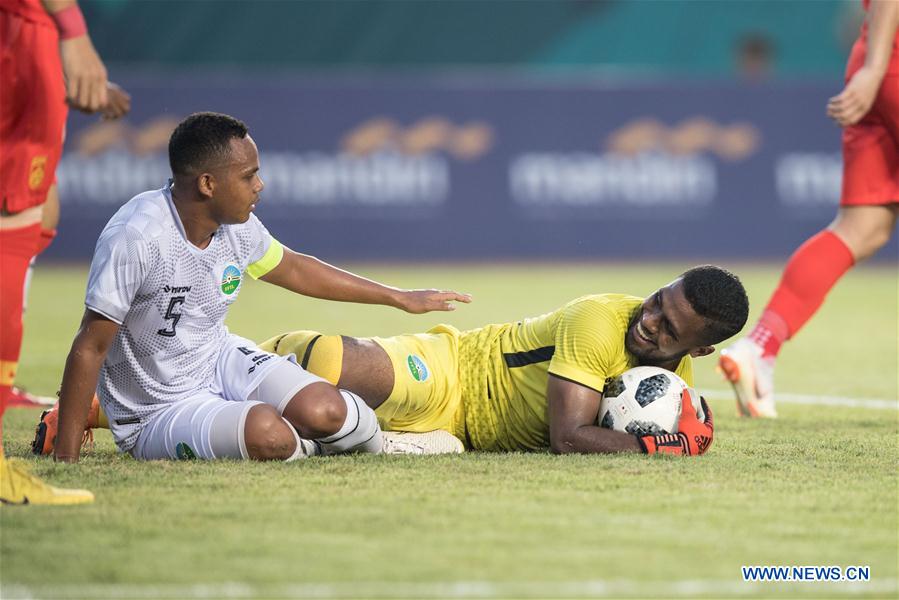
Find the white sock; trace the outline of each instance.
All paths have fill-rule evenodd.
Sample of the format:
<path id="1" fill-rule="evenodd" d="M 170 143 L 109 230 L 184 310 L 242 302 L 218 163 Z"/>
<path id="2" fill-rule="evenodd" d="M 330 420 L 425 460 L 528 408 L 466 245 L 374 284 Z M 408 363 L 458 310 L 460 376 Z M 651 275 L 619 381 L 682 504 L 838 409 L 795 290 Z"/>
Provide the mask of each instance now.
<path id="1" fill-rule="evenodd" d="M 336 454 L 356 451 L 361 452 L 378 454 L 382 451 L 383 443 L 380 427 L 374 412 L 361 398 L 349 391 L 341 389 L 340 393 L 347 405 L 347 419 L 338 432 L 330 436 L 316 440 L 322 448 L 323 454 Z"/>
<path id="2" fill-rule="evenodd" d="M 285 423 L 289 426 L 295 437 L 297 446 L 294 454 L 287 458 L 284 462 L 291 462 L 300 459 L 320 454 L 319 448 L 314 441 L 308 440 L 301 438 L 293 426 L 285 419 Z"/>

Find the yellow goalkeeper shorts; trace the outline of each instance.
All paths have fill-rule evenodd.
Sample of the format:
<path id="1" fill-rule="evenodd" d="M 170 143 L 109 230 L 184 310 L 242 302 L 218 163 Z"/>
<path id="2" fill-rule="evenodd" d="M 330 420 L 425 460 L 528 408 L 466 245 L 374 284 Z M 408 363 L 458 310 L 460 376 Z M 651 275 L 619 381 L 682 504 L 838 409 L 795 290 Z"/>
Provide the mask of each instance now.
<path id="1" fill-rule="evenodd" d="M 395 381 L 391 395 L 375 411 L 383 430 L 422 432 L 445 429 L 465 442 L 464 417 L 459 380 L 458 349 L 459 331 L 449 325 L 439 325 L 423 334 L 409 334 L 386 338 L 370 338 L 387 352 L 393 366 Z"/>

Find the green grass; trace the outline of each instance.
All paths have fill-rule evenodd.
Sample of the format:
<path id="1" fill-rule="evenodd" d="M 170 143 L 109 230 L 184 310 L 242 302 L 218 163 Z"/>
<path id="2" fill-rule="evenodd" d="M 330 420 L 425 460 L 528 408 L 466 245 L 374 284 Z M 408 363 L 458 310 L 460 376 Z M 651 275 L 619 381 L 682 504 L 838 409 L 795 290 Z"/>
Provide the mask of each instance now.
<path id="1" fill-rule="evenodd" d="M 0 578 L 3 597 L 379 597 L 806 596 L 896 596 L 899 521 L 899 433 L 896 410 L 780 404 L 780 420 L 759 422 L 738 419 L 728 396 L 715 394 L 716 442 L 704 458 L 682 460 L 636 456 L 556 456 L 548 454 L 469 454 L 451 457 L 335 457 L 288 464 L 165 462 L 140 463 L 115 453 L 109 432 L 97 432 L 97 447 L 74 466 L 30 457 L 27 447 L 38 410 L 9 409 L 3 426 L 7 453 L 30 462 L 34 472 L 59 485 L 88 487 L 98 498 L 87 508 L 3 507 L 0 511 Z M 336 304 L 300 298 L 263 284 L 249 283 L 228 319 L 232 331 L 258 340 L 297 327 L 370 336 L 423 330 L 441 321 L 463 328 L 548 312 L 580 294 L 610 291 L 646 295 L 681 270 L 676 265 L 472 266 L 358 267 L 363 274 L 403 286 L 442 286 L 474 293 L 475 303 L 452 314 L 411 316 L 386 308 Z M 869 267 L 850 272 L 815 319 L 783 352 L 777 370 L 777 389 L 795 394 L 897 399 L 897 275 L 892 269 Z M 54 393 L 82 308 L 84 269 L 41 266 L 34 279 L 19 381 L 38 393 Z M 740 565 L 871 565 L 872 582 L 855 587 L 833 584 L 743 584 Z M 755 317 L 778 279 L 778 266 L 736 266 L 752 297 Z M 723 390 L 711 358 L 697 361 L 697 385 L 704 390 Z"/>

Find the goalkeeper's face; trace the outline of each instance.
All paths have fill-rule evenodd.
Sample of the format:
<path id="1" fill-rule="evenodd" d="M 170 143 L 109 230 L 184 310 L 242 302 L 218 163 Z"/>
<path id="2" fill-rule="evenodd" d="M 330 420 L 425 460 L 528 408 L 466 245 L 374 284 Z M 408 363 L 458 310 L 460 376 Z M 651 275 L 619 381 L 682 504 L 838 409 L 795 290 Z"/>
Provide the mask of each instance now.
<path id="1" fill-rule="evenodd" d="M 711 353 L 715 348 L 706 344 L 703 335 L 705 320 L 695 312 L 684 293 L 682 279 L 677 279 L 645 299 L 630 321 L 625 337 L 625 348 L 637 358 L 640 365 L 651 365 L 672 368 L 684 355 L 700 356 Z"/>

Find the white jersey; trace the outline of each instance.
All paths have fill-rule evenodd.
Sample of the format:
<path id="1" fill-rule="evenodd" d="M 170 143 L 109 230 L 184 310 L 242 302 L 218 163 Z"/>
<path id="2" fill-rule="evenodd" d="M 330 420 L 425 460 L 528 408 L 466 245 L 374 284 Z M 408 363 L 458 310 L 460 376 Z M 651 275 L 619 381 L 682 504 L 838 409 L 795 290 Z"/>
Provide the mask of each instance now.
<path id="1" fill-rule="evenodd" d="M 237 298 L 245 271 L 257 278 L 275 267 L 283 255 L 283 249 L 253 214 L 245 224 L 221 225 L 206 248 L 201 250 L 188 241 L 173 202 L 170 186 L 140 194 L 120 208 L 102 231 L 95 249 L 87 286 L 85 306 L 121 325 L 100 372 L 98 393 L 118 446 L 127 452 L 134 444 L 143 424 L 153 413 L 208 387 L 214 379 L 215 365 L 228 332 L 224 322 L 228 308 Z"/>

